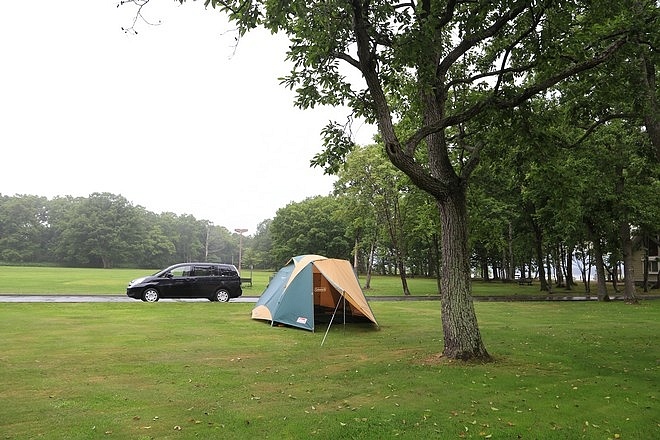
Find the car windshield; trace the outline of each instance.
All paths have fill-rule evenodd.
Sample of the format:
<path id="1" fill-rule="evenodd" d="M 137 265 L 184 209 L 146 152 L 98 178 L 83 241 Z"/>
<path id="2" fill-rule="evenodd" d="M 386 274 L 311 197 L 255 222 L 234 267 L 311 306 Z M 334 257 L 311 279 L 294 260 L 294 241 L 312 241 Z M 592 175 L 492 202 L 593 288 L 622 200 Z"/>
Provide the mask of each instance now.
<path id="1" fill-rule="evenodd" d="M 158 277 L 165 277 L 167 273 L 168 273 L 170 268 L 169 268 L 158 271 L 151 276 Z"/>
<path id="2" fill-rule="evenodd" d="M 192 266 L 188 265 L 183 266 L 169 267 L 154 274 L 153 276 L 164 278 L 162 277 L 170 277 L 172 276 L 177 277 L 186 276 L 190 276 L 192 272 Z"/>

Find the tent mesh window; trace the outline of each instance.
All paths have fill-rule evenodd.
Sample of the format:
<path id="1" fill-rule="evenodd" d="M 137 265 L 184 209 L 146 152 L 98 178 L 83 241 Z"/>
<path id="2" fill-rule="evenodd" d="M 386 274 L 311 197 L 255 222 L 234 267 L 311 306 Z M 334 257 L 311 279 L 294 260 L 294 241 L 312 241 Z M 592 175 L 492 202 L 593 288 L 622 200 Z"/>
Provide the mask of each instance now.
<path id="1" fill-rule="evenodd" d="M 320 323 L 328 323 L 332 318 L 335 313 L 334 323 L 348 322 L 370 322 L 361 311 L 353 307 L 349 301 L 345 301 L 340 292 L 314 267 L 313 278 L 314 308 L 314 321 Z"/>

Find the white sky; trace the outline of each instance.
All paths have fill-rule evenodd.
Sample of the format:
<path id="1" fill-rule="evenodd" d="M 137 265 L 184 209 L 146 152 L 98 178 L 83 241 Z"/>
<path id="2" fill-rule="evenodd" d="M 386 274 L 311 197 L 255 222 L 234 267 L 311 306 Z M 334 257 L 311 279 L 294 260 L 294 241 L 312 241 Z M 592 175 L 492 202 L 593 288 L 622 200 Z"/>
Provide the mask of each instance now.
<path id="1" fill-rule="evenodd" d="M 5 1 L 0 18 L 0 195 L 29 194 L 48 197 L 71 195 L 85 197 L 94 192 L 120 194 L 133 203 L 156 213 L 165 211 L 192 215 L 230 229 L 249 228 L 247 235 L 254 233 L 258 222 L 274 216 L 277 209 L 315 195 L 326 195 L 331 192 L 333 179 L 317 168 L 309 168 L 309 160 L 322 149 L 320 130 L 330 119 L 344 121 L 348 111 L 341 109 L 298 110 L 293 107 L 293 93 L 279 85 L 277 78 L 289 73 L 284 56 L 288 41 L 261 31 L 245 36 L 234 55 L 234 34 L 221 13 L 204 9 L 202 0 L 179 5 L 172 0 L 153 0 L 142 10 L 146 18 L 161 25 L 137 24 L 138 35 L 125 34 L 120 28 L 130 26 L 135 5 L 116 7 L 119 0 Z M 357 143 L 370 143 L 375 129 L 355 123 L 353 128 Z"/>

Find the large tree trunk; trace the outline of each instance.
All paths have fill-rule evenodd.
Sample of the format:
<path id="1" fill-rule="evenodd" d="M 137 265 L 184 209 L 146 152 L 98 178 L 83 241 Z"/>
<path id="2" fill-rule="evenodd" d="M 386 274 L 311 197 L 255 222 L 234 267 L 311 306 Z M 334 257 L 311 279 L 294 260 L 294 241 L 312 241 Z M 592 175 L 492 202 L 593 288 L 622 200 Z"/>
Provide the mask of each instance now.
<path id="1" fill-rule="evenodd" d="M 112 259 L 104 255 L 102 256 L 101 257 L 104 270 L 105 269 L 113 268 L 112 267 Z"/>
<path id="2" fill-rule="evenodd" d="M 371 288 L 370 284 L 372 276 L 375 245 L 375 238 L 374 238 L 371 243 L 368 260 L 367 265 L 367 267 L 365 283 L 364 289 L 367 290 Z"/>
<path id="3" fill-rule="evenodd" d="M 552 262 L 551 255 L 549 254 L 547 255 L 546 255 L 547 275 L 547 283 L 548 293 L 553 293 L 552 290 Z"/>
<path id="4" fill-rule="evenodd" d="M 565 276 L 566 280 L 566 290 L 572 290 L 575 284 L 573 272 L 573 258 L 574 250 L 575 246 L 571 246 L 566 248 L 565 254 L 565 258 L 566 272 Z"/>
<path id="5" fill-rule="evenodd" d="M 556 287 L 559 288 L 565 287 L 564 274 L 562 264 L 563 266 L 564 259 L 562 251 L 562 245 L 558 244 L 555 250 L 556 255 L 553 255 L 553 260 L 556 277 Z"/>
<path id="6" fill-rule="evenodd" d="M 619 260 L 614 261 L 616 262 L 611 263 L 611 270 L 609 270 L 611 280 L 614 292 L 619 293 L 618 283 L 619 277 L 618 264 L 619 266 Z M 606 269 L 607 271 L 607 266 Z"/>
<path id="7" fill-rule="evenodd" d="M 587 220 L 586 222 L 589 235 L 592 241 L 594 260 L 594 264 L 596 268 L 597 282 L 597 297 L 599 301 L 609 301 L 610 299 L 607 290 L 605 268 L 603 258 L 603 252 L 600 238 L 596 233 L 593 224 Z"/>
<path id="8" fill-rule="evenodd" d="M 513 226 L 510 220 L 508 223 L 508 279 L 511 280 L 515 279 L 515 266 L 514 262 L 513 241 Z"/>
<path id="9" fill-rule="evenodd" d="M 414 157 L 414 149 L 422 140 L 409 139 L 409 144 L 403 147 L 395 132 L 394 123 L 387 98 L 381 86 L 377 71 L 378 65 L 373 55 L 371 41 L 369 35 L 373 30 L 366 16 L 363 2 L 355 1 L 351 3 L 353 10 L 353 23 L 360 69 L 367 85 L 386 152 L 392 163 L 410 177 L 413 184 L 432 195 L 438 203 L 441 219 L 441 275 L 442 321 L 444 341 L 443 353 L 447 358 L 467 360 L 491 360 L 482 342 L 471 296 L 467 223 L 466 181 L 477 162 L 476 158 L 467 162 L 461 172 L 461 176 L 457 175 L 445 141 L 443 129 L 434 129 L 422 136 L 426 142 L 428 155 L 428 168 L 419 164 Z M 421 87 L 419 91 L 422 104 L 423 121 L 425 126 L 432 126 L 444 119 L 444 105 L 448 99 L 446 91 L 440 86 L 431 88 Z M 421 56 L 418 75 L 437 74 L 438 59 L 431 56 Z M 427 12 L 431 12 L 427 3 Z"/>
<path id="10" fill-rule="evenodd" d="M 407 278 L 405 266 L 406 255 L 405 248 L 405 240 L 403 230 L 402 219 L 398 200 L 393 200 L 392 202 L 393 206 L 391 211 L 387 203 L 385 205 L 385 217 L 390 238 L 392 245 L 394 248 L 395 266 L 398 270 L 400 276 L 402 287 L 402 291 L 405 296 L 410 296 L 410 291 L 407 282 Z"/>
<path id="11" fill-rule="evenodd" d="M 482 278 L 484 282 L 490 282 L 489 269 L 486 258 L 483 258 L 480 263 L 481 268 Z"/>
<path id="12" fill-rule="evenodd" d="M 644 250 L 643 265 L 643 277 L 642 288 L 644 293 L 648 293 L 649 279 L 649 251 L 648 253 L 649 245 L 649 236 L 645 231 L 643 241 Z"/>
<path id="13" fill-rule="evenodd" d="M 397 258 L 397 264 L 399 269 L 400 277 L 402 285 L 402 291 L 404 295 L 405 296 L 409 296 L 411 295 L 407 281 L 406 268 L 405 270 L 404 262 L 402 257 L 398 255 Z"/>
<path id="14" fill-rule="evenodd" d="M 639 45 L 643 48 L 640 56 L 641 76 L 640 84 L 644 103 L 643 108 L 644 124 L 650 140 L 655 149 L 656 159 L 660 162 L 660 118 L 658 118 L 660 111 L 656 96 L 656 71 L 655 66 L 645 49 L 646 43 Z M 637 8 L 639 2 L 636 5 Z"/>
<path id="15" fill-rule="evenodd" d="M 542 232 L 540 227 L 537 223 L 532 217 L 531 212 L 534 212 L 527 209 L 528 219 L 534 232 L 534 237 L 535 251 L 536 257 L 538 264 L 538 274 L 540 282 L 540 291 L 550 291 L 550 286 L 546 278 L 545 271 L 544 259 L 543 250 L 543 237 Z"/>
<path id="16" fill-rule="evenodd" d="M 587 256 L 587 250 L 581 242 L 578 249 L 581 256 L 580 260 L 583 261 L 579 267 L 581 278 L 584 287 L 584 291 L 588 296 L 590 293 L 590 284 L 589 280 L 591 272 L 591 263 L 592 259 Z"/>
<path id="17" fill-rule="evenodd" d="M 465 191 L 462 189 L 452 193 L 443 200 L 438 200 L 442 227 L 442 275 L 441 279 L 442 287 L 442 321 L 444 337 L 444 355 L 452 359 L 475 360 L 491 360 L 482 341 L 472 300 L 469 261 L 467 219 Z"/>
<path id="18" fill-rule="evenodd" d="M 628 223 L 622 222 L 620 226 L 620 236 L 622 244 L 623 257 L 624 267 L 623 271 L 624 281 L 624 297 L 627 303 L 637 303 L 638 301 L 636 297 L 633 264 L 633 250 L 632 241 L 630 235 L 630 227 Z"/>
<path id="19" fill-rule="evenodd" d="M 597 284 L 597 297 L 599 301 L 611 301 L 607 290 L 607 285 L 605 271 L 605 266 L 603 260 L 603 256 L 600 243 L 599 241 L 594 243 L 594 264 L 596 268 Z"/>
<path id="20" fill-rule="evenodd" d="M 436 281 L 438 292 L 441 296 L 442 292 L 441 273 L 442 262 L 440 242 L 439 238 L 439 234 L 434 234 L 433 239 L 434 251 L 436 256 L 435 267 Z"/>

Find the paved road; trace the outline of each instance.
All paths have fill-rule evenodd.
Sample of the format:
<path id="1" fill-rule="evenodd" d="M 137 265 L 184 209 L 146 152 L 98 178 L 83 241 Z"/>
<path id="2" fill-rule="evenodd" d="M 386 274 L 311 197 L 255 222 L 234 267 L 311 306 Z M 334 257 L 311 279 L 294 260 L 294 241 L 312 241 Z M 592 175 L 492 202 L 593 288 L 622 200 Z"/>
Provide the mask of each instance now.
<path id="1" fill-rule="evenodd" d="M 23 303 L 80 303 L 103 302 L 130 302 L 141 303 L 141 301 L 121 295 L 30 295 L 8 294 L 0 294 L 0 302 Z M 206 299 L 161 299 L 162 302 L 210 302 Z M 232 302 L 256 302 L 258 297 L 250 297 L 246 296 L 229 300 Z"/>
<path id="2" fill-rule="evenodd" d="M 0 302 L 13 303 L 74 303 L 107 302 L 130 302 L 141 303 L 141 301 L 122 295 L 32 295 L 10 294 L 0 294 Z M 473 297 L 474 301 L 485 302 L 530 301 L 597 301 L 596 296 L 569 296 L 558 294 L 550 295 L 524 296 L 515 296 Z M 441 298 L 437 295 L 431 296 L 393 296 L 367 297 L 369 301 L 436 301 Z M 259 296 L 243 296 L 230 300 L 230 303 L 254 303 L 258 300 Z M 209 302 L 205 299 L 161 299 L 162 302 Z M 660 294 L 647 295 L 640 296 L 640 299 L 660 299 Z M 624 300 L 620 294 L 611 298 L 615 300 Z"/>

